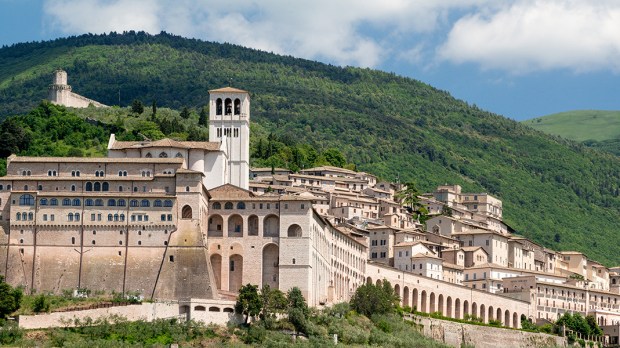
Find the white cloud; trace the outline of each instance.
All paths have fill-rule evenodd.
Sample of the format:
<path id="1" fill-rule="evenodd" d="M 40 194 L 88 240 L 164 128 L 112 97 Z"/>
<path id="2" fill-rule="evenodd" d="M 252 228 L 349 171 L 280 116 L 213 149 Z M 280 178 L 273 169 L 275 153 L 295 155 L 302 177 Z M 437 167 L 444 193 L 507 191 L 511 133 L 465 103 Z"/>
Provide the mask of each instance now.
<path id="1" fill-rule="evenodd" d="M 620 70 L 620 2 L 601 0 L 594 1 L 566 0 L 523 0 L 510 2 L 507 6 L 491 11 L 482 11 L 460 18 L 453 26 L 444 45 L 438 49 L 438 55 L 442 59 L 456 63 L 477 63 L 484 69 L 499 69 L 519 74 L 542 70 L 565 69 L 577 72 L 583 72 L 608 69 L 614 71 Z"/>

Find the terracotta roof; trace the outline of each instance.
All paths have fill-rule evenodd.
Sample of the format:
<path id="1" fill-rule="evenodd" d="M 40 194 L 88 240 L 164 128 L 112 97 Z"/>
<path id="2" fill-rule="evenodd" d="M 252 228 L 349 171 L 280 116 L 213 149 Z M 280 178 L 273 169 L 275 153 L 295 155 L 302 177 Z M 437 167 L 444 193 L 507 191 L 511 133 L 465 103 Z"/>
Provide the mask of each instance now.
<path id="1" fill-rule="evenodd" d="M 464 266 L 454 264 L 444 261 L 443 264 L 443 268 L 449 268 L 463 270 L 464 268 Z"/>
<path id="2" fill-rule="evenodd" d="M 14 157 L 9 157 L 8 159 L 10 163 L 16 162 L 21 163 L 26 163 L 30 162 L 35 163 L 48 163 L 67 162 L 90 163 L 176 163 L 180 164 L 184 163 L 184 158 L 120 158 L 98 157 L 40 157 L 18 156 Z"/>
<path id="3" fill-rule="evenodd" d="M 214 90 L 209 90 L 210 94 L 211 92 L 226 93 L 248 93 L 247 91 L 231 87 L 222 87 L 224 88 L 212 89 Z"/>
<path id="4" fill-rule="evenodd" d="M 444 260 L 434 255 L 432 255 L 419 253 L 411 257 L 412 259 L 417 258 L 415 259 L 422 258 L 428 258 L 442 260 L 442 261 Z"/>
<path id="5" fill-rule="evenodd" d="M 332 171 L 345 173 L 356 174 L 359 172 L 343 168 L 331 166 L 318 166 L 320 167 L 315 167 L 302 170 L 299 172 L 319 171 Z"/>
<path id="6" fill-rule="evenodd" d="M 165 138 L 157 141 L 114 141 L 110 149 L 115 150 L 134 149 L 160 147 L 169 148 L 167 147 L 189 149 L 202 149 L 208 151 L 219 151 L 220 143 L 216 142 L 181 141 L 177 141 L 169 138 Z"/>

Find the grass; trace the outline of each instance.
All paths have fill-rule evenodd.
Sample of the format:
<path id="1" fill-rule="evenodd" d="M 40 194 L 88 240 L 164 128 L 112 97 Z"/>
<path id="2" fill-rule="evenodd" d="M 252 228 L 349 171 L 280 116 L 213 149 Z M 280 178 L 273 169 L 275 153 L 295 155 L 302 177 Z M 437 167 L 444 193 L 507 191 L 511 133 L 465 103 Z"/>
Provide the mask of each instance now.
<path id="1" fill-rule="evenodd" d="M 569 139 L 582 142 L 588 140 L 601 141 L 620 138 L 620 111 L 584 110 L 578 110 L 566 112 L 558 113 L 523 121 L 523 123 L 536 129 L 546 133 L 560 136 Z"/>

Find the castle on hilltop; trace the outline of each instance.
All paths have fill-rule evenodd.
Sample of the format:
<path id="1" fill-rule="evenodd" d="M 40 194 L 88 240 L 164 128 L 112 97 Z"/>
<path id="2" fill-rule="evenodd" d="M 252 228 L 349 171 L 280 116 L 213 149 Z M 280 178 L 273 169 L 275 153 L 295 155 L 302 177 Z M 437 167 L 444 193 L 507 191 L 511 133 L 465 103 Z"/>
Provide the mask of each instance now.
<path id="1" fill-rule="evenodd" d="M 267 285 L 285 291 L 298 286 L 310 306 L 328 305 L 349 300 L 360 285 L 390 280 L 402 304 L 422 312 L 437 312 L 452 318 L 478 317 L 484 322 L 499 321 L 505 326 L 519 328 L 523 319 L 542 323 L 555 320 L 567 311 L 595 316 L 600 325 L 620 324 L 620 268 L 607 268 L 577 252 L 555 252 L 517 235 L 503 220 L 502 201 L 486 193 L 464 193 L 459 185 L 445 185 L 418 197 L 429 211 L 430 219 L 424 224 L 397 198 L 404 185 L 381 181 L 372 174 L 327 166 L 305 169 L 296 174 L 281 168 L 249 168 L 250 97 L 246 91 L 229 87 L 209 91 L 209 142 L 167 140 L 120 142 L 111 134 L 106 158 L 12 157 L 7 158 L 7 176 L 0 178 L 0 269 L 7 282 L 30 291 L 60 293 L 67 288 L 139 293 L 150 299 L 194 299 L 233 300 L 243 284 Z M 57 73 L 59 86 L 66 85 L 66 74 Z M 183 311 L 205 311 L 204 305 Z"/>
<path id="2" fill-rule="evenodd" d="M 108 106 L 72 92 L 72 87 L 67 84 L 67 75 L 66 71 L 59 69 L 54 72 L 52 84 L 48 88 L 48 100 L 54 104 L 77 108 L 85 108 L 90 106 L 99 107 L 106 107 Z"/>

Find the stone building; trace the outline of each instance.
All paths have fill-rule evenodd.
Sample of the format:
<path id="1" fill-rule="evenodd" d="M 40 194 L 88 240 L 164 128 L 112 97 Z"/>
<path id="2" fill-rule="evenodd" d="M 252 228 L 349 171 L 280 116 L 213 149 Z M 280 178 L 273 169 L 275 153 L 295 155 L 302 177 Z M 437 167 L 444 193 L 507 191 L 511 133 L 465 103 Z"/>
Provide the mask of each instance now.
<path id="1" fill-rule="evenodd" d="M 107 107 L 106 105 L 72 92 L 72 87 L 67 82 L 67 73 L 63 70 L 55 70 L 52 83 L 48 88 L 48 100 L 52 103 L 69 107 L 80 108 L 85 108 L 90 106 L 99 107 Z"/>

